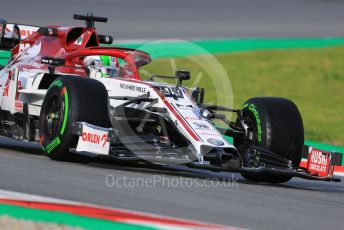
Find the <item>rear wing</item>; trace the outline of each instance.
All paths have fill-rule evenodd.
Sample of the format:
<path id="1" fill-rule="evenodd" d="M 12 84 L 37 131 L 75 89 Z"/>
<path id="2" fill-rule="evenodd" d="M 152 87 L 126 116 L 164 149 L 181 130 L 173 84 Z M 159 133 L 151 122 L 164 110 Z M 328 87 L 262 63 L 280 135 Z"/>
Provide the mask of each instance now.
<path id="1" fill-rule="evenodd" d="M 0 19 L 0 49 L 3 50 L 10 50 L 20 42 L 20 41 L 25 39 L 33 33 L 37 31 L 40 28 L 37 26 L 27 25 L 23 24 L 7 23 L 7 21 L 2 19 Z"/>

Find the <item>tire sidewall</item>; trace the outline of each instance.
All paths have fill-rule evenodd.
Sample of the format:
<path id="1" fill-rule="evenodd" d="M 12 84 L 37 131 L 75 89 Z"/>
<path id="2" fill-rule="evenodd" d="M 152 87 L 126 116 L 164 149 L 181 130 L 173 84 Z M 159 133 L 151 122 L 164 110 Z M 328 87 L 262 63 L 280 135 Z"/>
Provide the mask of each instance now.
<path id="1" fill-rule="evenodd" d="M 266 149 L 292 161 L 293 167 L 297 168 L 301 160 L 302 151 L 304 139 L 304 135 L 302 119 L 297 107 L 292 101 L 282 98 L 262 97 L 247 99 L 242 108 L 242 113 L 243 117 L 250 120 L 254 125 L 252 145 Z M 254 174 L 248 173 L 243 173 L 242 176 L 248 180 L 257 182 L 280 183 L 286 182 L 292 178 L 290 176 L 274 175 L 267 173 Z M 233 142 L 237 142 L 235 138 Z"/>
<path id="2" fill-rule="evenodd" d="M 60 77 L 55 80 L 51 85 L 48 90 L 43 103 L 40 116 L 40 124 L 39 128 L 40 134 L 40 142 L 44 151 L 50 158 L 58 160 L 68 158 L 69 148 L 73 146 L 73 142 L 76 142 L 76 138 L 72 134 L 72 125 L 76 118 L 77 113 L 78 109 L 76 104 L 70 94 L 70 85 L 65 82 L 64 78 Z M 51 97 L 58 95 L 61 105 L 63 105 L 62 111 L 62 118 L 59 127 L 58 134 L 52 138 L 48 139 L 45 134 L 45 121 L 47 114 L 46 114 L 49 104 Z"/>
<path id="3" fill-rule="evenodd" d="M 51 85 L 48 90 L 42 105 L 39 126 L 41 144 L 43 149 L 49 157 L 55 160 L 68 160 L 71 156 L 69 150 L 76 147 L 79 138 L 73 134 L 73 125 L 77 122 L 85 122 L 92 125 L 107 128 L 111 127 L 108 106 L 109 106 L 107 88 L 99 81 L 93 79 L 67 75 L 60 75 Z M 50 98 L 54 95 L 59 95 L 60 102 L 63 102 L 63 117 L 60 121 L 59 131 L 57 135 L 52 138 L 48 139 L 44 133 L 46 112 L 49 105 Z"/>

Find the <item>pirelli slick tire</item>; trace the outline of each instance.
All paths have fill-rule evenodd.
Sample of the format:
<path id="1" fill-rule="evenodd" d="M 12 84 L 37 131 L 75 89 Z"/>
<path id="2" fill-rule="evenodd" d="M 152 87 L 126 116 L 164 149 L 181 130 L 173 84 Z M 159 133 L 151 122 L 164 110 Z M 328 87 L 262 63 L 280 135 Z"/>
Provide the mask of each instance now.
<path id="1" fill-rule="evenodd" d="M 252 138 L 244 140 L 239 138 L 234 138 L 234 144 L 242 153 L 250 145 L 261 147 L 288 159 L 292 161 L 293 167 L 297 168 L 300 163 L 301 159 L 304 142 L 304 132 L 302 119 L 299 111 L 296 105 L 292 101 L 283 98 L 265 97 L 258 97 L 250 99 L 245 102 L 242 108 L 243 119 L 248 123 L 253 134 Z M 289 176 L 285 176 L 266 174 L 249 174 L 243 173 L 242 176 L 249 181 L 273 183 L 284 183 L 292 178 Z"/>
<path id="2" fill-rule="evenodd" d="M 60 76 L 50 85 L 42 105 L 40 117 L 39 131 L 40 137 L 40 142 L 44 151 L 51 159 L 58 160 L 66 160 L 70 159 L 69 149 L 76 147 L 78 138 L 72 134 L 72 125 L 76 122 L 86 122 L 97 126 L 106 127 L 110 127 L 110 124 L 108 112 L 108 96 L 107 91 L 104 85 L 98 81 L 92 79 L 73 76 Z"/>

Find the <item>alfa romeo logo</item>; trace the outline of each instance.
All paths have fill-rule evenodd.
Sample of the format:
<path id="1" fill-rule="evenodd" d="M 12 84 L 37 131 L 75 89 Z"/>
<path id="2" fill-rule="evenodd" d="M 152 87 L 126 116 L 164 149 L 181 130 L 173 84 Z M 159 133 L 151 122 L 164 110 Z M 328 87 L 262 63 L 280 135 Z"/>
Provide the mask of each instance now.
<path id="1" fill-rule="evenodd" d="M 206 140 L 211 144 L 219 146 L 223 146 L 224 144 L 224 142 L 220 140 L 212 138 L 210 138 Z"/>

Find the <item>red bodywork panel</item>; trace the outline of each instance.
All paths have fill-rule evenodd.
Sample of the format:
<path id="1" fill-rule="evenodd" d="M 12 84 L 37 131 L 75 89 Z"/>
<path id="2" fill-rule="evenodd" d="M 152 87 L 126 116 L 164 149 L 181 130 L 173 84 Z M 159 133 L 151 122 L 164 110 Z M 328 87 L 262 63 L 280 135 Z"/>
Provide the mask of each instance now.
<path id="1" fill-rule="evenodd" d="M 310 148 L 308 155 L 307 168 L 309 173 L 313 175 L 316 175 L 321 177 L 325 177 L 331 174 L 330 170 L 334 170 L 331 167 L 331 153 L 329 152 L 324 151 L 312 148 Z"/>
<path id="2" fill-rule="evenodd" d="M 151 59 L 149 55 L 145 52 L 131 49 L 111 47 L 100 47 L 97 33 L 94 28 L 49 26 L 47 26 L 47 28 L 52 28 L 57 29 L 57 36 L 48 36 L 42 35 L 38 32 L 33 33 L 32 35 L 13 48 L 10 61 L 20 62 L 23 50 L 29 47 L 35 47 L 40 52 L 30 59 L 30 62 L 26 61 L 23 65 L 20 65 L 19 69 L 38 69 L 47 70 L 48 66 L 44 64 L 41 64 L 41 58 L 46 56 L 55 58 L 64 59 L 66 64 L 62 67 L 56 67 L 56 72 L 60 72 L 68 74 L 76 74 L 82 76 L 87 76 L 83 67 L 83 59 L 85 56 L 98 55 L 106 55 L 116 57 L 124 60 L 128 64 L 124 67 L 131 70 L 132 75 L 124 77 L 140 80 L 138 69 L 143 65 L 150 63 Z"/>

